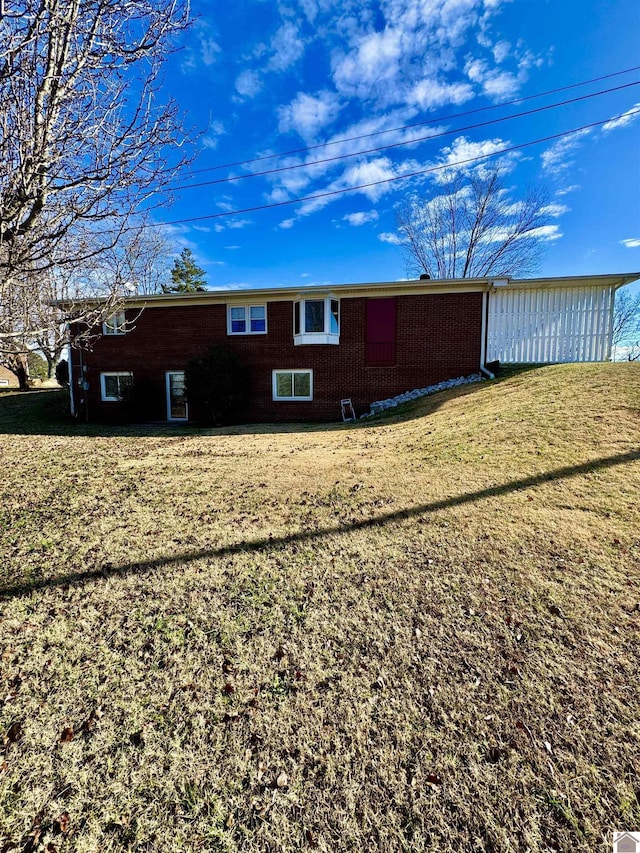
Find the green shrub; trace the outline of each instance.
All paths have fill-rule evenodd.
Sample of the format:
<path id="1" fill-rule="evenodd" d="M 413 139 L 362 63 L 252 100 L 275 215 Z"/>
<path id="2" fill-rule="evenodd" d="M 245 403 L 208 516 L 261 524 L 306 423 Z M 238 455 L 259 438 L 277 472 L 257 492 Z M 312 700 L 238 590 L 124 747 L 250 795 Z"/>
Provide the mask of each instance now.
<path id="1" fill-rule="evenodd" d="M 122 398 L 123 406 L 122 411 L 124 423 L 141 423 L 164 419 L 164 388 L 160 383 L 148 378 L 134 379 L 124 386 Z"/>
<path id="2" fill-rule="evenodd" d="M 186 394 L 189 403 L 199 420 L 206 424 L 220 425 L 232 422 L 239 417 L 248 398 L 249 389 L 248 374 L 239 356 L 220 344 L 209 349 L 206 354 L 192 358 L 187 365 L 185 371 Z"/>
<path id="3" fill-rule="evenodd" d="M 61 387 L 67 387 L 69 384 L 69 366 L 67 360 L 63 359 L 56 365 L 55 372 L 55 376 L 56 380 Z"/>

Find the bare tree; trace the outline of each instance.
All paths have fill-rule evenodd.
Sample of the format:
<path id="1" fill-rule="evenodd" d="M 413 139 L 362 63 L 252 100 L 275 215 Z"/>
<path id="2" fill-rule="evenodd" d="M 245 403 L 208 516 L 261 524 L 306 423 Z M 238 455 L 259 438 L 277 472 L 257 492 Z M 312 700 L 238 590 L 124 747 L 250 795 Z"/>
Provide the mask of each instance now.
<path id="1" fill-rule="evenodd" d="M 505 185 L 501 167 L 485 168 L 466 176 L 457 172 L 442 187 L 442 191 L 426 199 L 416 195 L 410 197 L 397 209 L 397 224 L 409 274 L 426 273 L 432 278 L 462 278 L 492 275 L 527 275 L 536 268 L 551 219 L 551 209 L 546 192 L 539 188 L 530 189 L 521 200 L 513 202 Z"/>
<path id="2" fill-rule="evenodd" d="M 141 219 L 136 228 L 132 226 L 123 234 L 115 247 L 94 254 L 78 267 L 60 266 L 14 276 L 11 287 L 4 288 L 0 306 L 0 363 L 9 368 L 18 378 L 23 389 L 27 387 L 26 376 L 23 372 L 26 357 L 34 350 L 42 353 L 47 363 L 48 378 L 52 377 L 57 363 L 68 344 L 90 346 L 104 321 L 119 309 L 123 296 L 159 292 L 168 274 L 169 247 L 161 231 L 146 227 L 146 221 Z M 70 322 L 81 323 L 82 333 L 72 341 L 69 336 Z"/>
<path id="3" fill-rule="evenodd" d="M 177 36 L 188 26 L 188 0 L 12 0 L 12 15 L 1 17 L 0 64 L 0 279 L 9 282 L 16 275 L 40 272 L 43 268 L 83 262 L 91 255 L 116 245 L 135 209 L 162 191 L 189 158 L 183 145 L 186 139 L 175 102 L 160 100 L 161 70 Z"/>
<path id="4" fill-rule="evenodd" d="M 615 360 L 640 361 L 640 293 L 633 295 L 624 287 L 617 292 L 614 307 L 612 337 L 613 356 Z"/>

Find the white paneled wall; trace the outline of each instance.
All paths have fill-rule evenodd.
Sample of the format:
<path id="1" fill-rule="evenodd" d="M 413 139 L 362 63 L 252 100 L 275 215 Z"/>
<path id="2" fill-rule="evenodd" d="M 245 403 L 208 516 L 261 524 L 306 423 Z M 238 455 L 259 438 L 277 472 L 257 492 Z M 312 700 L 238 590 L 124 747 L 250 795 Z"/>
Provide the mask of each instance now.
<path id="1" fill-rule="evenodd" d="M 507 286 L 489 294 L 487 361 L 499 360 L 504 363 L 588 362 L 607 360 L 610 356 L 611 314 L 615 291 L 611 286 L 527 288 L 520 288 Z"/>

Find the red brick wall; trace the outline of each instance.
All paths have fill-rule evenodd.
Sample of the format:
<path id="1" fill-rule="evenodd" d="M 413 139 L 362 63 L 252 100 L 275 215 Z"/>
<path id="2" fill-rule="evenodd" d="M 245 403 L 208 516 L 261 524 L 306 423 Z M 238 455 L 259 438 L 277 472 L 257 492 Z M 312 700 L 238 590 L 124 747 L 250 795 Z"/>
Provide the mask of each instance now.
<path id="1" fill-rule="evenodd" d="M 268 335 L 227 336 L 225 305 L 149 308 L 140 315 L 133 330 L 123 336 L 103 336 L 94 343 L 92 351 L 84 354 L 91 419 L 113 420 L 121 417 L 120 404 L 100 402 L 100 371 L 132 371 L 136 380 L 144 380 L 154 386 L 155 405 L 150 408 L 149 419 L 166 419 L 164 371 L 183 370 L 189 358 L 220 342 L 239 353 L 251 373 L 252 397 L 246 416 L 248 422 L 340 420 L 340 398 L 351 397 L 358 415 L 369 410 L 369 403 L 454 377 L 478 372 L 480 364 L 482 293 L 407 295 L 397 296 L 396 365 L 388 367 L 366 367 L 365 362 L 366 324 L 366 298 L 342 298 L 340 345 L 293 345 L 293 302 L 270 302 L 267 309 Z M 273 402 L 272 397 L 272 369 L 305 368 L 313 369 L 313 402 Z M 79 376 L 78 353 L 74 353 L 73 375 L 76 382 Z M 136 315 L 128 312 L 127 320 Z"/>

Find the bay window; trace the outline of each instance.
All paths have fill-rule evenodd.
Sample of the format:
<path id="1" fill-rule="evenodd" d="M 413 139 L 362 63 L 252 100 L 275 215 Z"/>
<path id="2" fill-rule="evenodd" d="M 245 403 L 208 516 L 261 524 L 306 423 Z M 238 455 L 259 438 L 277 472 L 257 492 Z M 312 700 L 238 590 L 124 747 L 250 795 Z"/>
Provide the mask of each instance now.
<path id="1" fill-rule="evenodd" d="M 328 296 L 320 298 L 307 298 L 298 300 L 294 304 L 294 345 L 317 344 L 338 344 L 340 328 L 340 307 L 338 299 Z"/>

